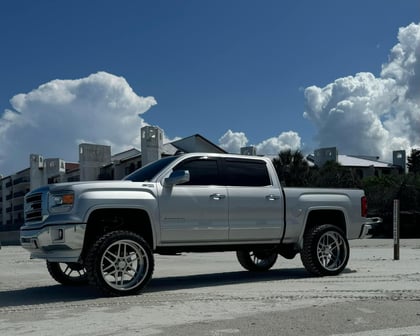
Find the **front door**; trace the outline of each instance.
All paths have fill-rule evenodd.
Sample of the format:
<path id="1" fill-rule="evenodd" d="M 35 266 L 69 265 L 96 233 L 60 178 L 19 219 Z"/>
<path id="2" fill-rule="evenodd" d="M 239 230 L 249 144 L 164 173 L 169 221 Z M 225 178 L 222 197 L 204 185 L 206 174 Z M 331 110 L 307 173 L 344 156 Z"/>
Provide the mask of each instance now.
<path id="1" fill-rule="evenodd" d="M 228 240 L 228 204 L 227 191 L 225 186 L 221 185 L 219 175 L 218 158 L 199 157 L 192 158 L 180 163 L 174 170 L 187 170 L 191 173 L 189 182 L 171 187 L 163 187 L 159 199 L 161 231 L 161 237 L 162 243 L 189 243 L 222 242 Z"/>

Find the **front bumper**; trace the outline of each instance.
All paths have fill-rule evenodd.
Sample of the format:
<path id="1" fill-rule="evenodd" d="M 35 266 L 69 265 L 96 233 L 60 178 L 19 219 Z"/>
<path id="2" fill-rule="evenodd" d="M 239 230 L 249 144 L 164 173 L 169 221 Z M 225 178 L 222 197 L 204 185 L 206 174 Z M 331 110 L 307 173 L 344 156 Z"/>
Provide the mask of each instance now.
<path id="1" fill-rule="evenodd" d="M 375 230 L 380 223 L 382 223 L 382 218 L 378 217 L 374 217 L 370 218 L 367 218 L 367 222 L 363 224 L 359 238 L 362 239 L 366 238 L 370 238 L 372 237 Z"/>
<path id="2" fill-rule="evenodd" d="M 85 232 L 86 230 L 86 224 L 66 224 L 62 225 L 47 226 L 40 228 L 36 228 L 32 229 L 28 227 L 23 227 L 20 232 L 20 240 L 22 247 L 29 251 L 32 258 L 46 259 L 53 262 L 78 262 L 82 250 Z"/>

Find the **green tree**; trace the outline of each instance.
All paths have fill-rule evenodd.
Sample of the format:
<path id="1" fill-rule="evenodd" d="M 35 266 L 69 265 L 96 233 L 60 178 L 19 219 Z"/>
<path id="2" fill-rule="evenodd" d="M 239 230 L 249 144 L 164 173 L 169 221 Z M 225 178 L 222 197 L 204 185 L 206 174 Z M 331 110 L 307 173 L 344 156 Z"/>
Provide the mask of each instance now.
<path id="1" fill-rule="evenodd" d="M 310 175 L 310 168 L 308 163 L 301 152 L 299 150 L 293 151 L 289 149 L 280 152 L 277 157 L 273 159 L 273 164 L 276 170 L 280 180 L 284 186 L 295 187 L 301 187 L 309 185 Z"/>
<path id="2" fill-rule="evenodd" d="M 316 187 L 335 188 L 360 188 L 361 184 L 360 180 L 353 172 L 350 168 L 344 167 L 340 164 L 334 161 L 328 161 L 321 167 L 316 169 L 314 175 L 313 173 L 312 185 Z"/>
<path id="3" fill-rule="evenodd" d="M 411 151 L 411 155 L 407 158 L 408 164 L 407 162 L 408 170 L 408 171 L 415 174 L 419 174 L 420 172 L 420 150 L 418 149 L 412 149 Z"/>
<path id="4" fill-rule="evenodd" d="M 420 236 L 419 217 L 420 219 L 420 174 L 414 174 L 410 173 L 405 175 L 385 175 L 377 177 L 370 177 L 363 180 L 363 188 L 368 200 L 369 216 L 377 216 L 383 218 L 383 223 L 381 226 L 381 234 L 389 237 L 392 236 L 393 224 L 393 201 L 397 198 L 400 202 L 400 213 L 402 236 L 411 238 Z"/>
<path id="5" fill-rule="evenodd" d="M 397 198 L 400 193 L 401 183 L 402 185 L 401 177 L 397 175 L 384 175 L 380 176 L 376 176 L 365 178 L 362 183 L 366 195 L 368 200 L 369 212 L 374 216 L 378 216 L 382 217 L 387 215 L 392 212 L 392 206 L 393 200 Z"/>

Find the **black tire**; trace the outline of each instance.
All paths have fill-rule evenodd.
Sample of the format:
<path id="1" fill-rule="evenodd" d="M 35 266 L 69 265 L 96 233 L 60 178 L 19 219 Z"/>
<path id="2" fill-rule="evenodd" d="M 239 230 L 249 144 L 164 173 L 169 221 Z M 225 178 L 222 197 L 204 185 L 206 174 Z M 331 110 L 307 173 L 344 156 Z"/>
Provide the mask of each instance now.
<path id="1" fill-rule="evenodd" d="M 46 263 L 49 274 L 58 282 L 64 285 L 71 286 L 79 286 L 88 284 L 88 279 L 85 268 L 82 264 L 76 263 L 63 263 L 53 262 L 47 261 Z"/>
<path id="2" fill-rule="evenodd" d="M 324 224 L 325 225 L 316 226 L 308 230 L 304 235 L 303 248 L 301 252 L 301 259 L 306 270 L 317 276 L 328 276 L 340 274 L 345 268 L 349 260 L 350 252 L 348 241 L 343 231 L 334 225 Z"/>
<path id="3" fill-rule="evenodd" d="M 147 242 L 140 236 L 132 232 L 126 231 L 114 231 L 104 235 L 95 242 L 88 252 L 86 260 L 86 268 L 90 283 L 98 288 L 103 293 L 108 296 L 120 296 L 137 294 L 145 287 L 151 278 L 154 268 L 154 260 L 152 251 Z"/>
<path id="4" fill-rule="evenodd" d="M 275 263 L 278 257 L 278 252 L 271 250 L 263 250 L 251 251 L 241 250 L 236 252 L 239 263 L 247 270 L 254 272 L 259 272 L 268 271 Z"/>

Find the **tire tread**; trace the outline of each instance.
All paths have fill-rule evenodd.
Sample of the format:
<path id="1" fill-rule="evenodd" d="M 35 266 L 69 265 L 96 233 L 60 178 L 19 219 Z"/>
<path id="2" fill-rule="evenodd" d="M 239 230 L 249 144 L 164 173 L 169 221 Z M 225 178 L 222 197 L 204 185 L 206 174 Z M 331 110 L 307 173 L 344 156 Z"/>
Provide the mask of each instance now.
<path id="1" fill-rule="evenodd" d="M 346 241 L 345 236 L 341 229 L 334 225 L 328 224 L 324 224 L 322 225 L 316 226 L 310 229 L 305 233 L 303 243 L 303 247 L 301 253 L 301 259 L 304 266 L 307 271 L 316 276 L 320 276 L 337 275 L 344 269 L 347 264 L 349 256 L 349 247 L 347 242 L 347 253 L 346 260 L 342 266 L 338 270 L 334 271 L 329 271 L 322 267 L 318 261 L 317 256 L 317 241 L 324 231 L 333 230 L 341 234 Z"/>
<path id="2" fill-rule="evenodd" d="M 112 231 L 102 236 L 92 245 L 87 254 L 86 263 L 86 268 L 89 281 L 90 284 L 98 288 L 101 292 L 107 296 L 123 296 L 136 294 L 144 288 L 151 279 L 154 269 L 154 261 L 153 254 L 147 242 L 139 235 L 131 231 L 120 230 L 116 231 Z M 105 284 L 97 268 L 97 258 L 104 242 L 114 236 L 120 236 L 128 235 L 139 239 L 150 254 L 148 262 L 149 262 L 149 271 L 141 285 L 133 289 L 125 291 L 119 291 L 111 288 Z"/>

